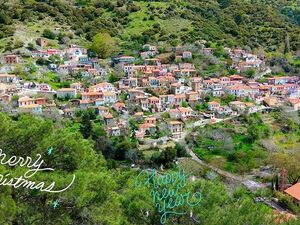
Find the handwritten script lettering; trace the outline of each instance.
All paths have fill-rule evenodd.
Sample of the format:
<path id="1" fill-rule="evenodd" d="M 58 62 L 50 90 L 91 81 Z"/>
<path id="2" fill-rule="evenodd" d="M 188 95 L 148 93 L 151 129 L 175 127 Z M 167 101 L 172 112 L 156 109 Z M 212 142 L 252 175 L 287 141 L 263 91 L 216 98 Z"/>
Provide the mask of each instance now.
<path id="1" fill-rule="evenodd" d="M 166 221 L 168 215 L 182 215 L 187 214 L 187 212 L 177 211 L 176 208 L 180 206 L 185 205 L 193 207 L 199 204 L 202 198 L 201 192 L 197 192 L 193 194 L 189 191 L 182 193 L 183 189 L 186 185 L 188 174 L 185 174 L 183 169 L 177 172 L 171 172 L 160 176 L 154 168 L 150 174 L 144 170 L 140 172 L 136 179 L 135 185 L 138 187 L 145 186 L 149 188 L 152 188 L 150 193 L 153 201 L 158 211 L 161 215 L 160 221 L 163 225 Z M 197 199 L 193 201 L 192 199 Z"/>
<path id="2" fill-rule="evenodd" d="M 45 182 L 40 182 L 38 183 L 33 181 L 27 180 L 32 177 L 37 173 L 43 171 L 54 171 L 54 168 L 42 168 L 44 161 L 39 153 L 37 155 L 37 159 L 32 161 L 32 158 L 27 156 L 26 158 L 22 157 L 13 156 L 7 159 L 7 155 L 0 149 L 0 165 L 7 165 L 13 167 L 18 165 L 21 167 L 27 167 L 28 169 L 23 175 L 17 178 L 12 177 L 8 174 L 4 175 L 0 174 L 0 185 L 5 186 L 11 186 L 15 188 L 23 187 L 29 189 L 34 190 L 39 190 L 43 192 L 58 193 L 65 191 L 74 183 L 75 179 L 75 174 L 73 174 L 73 178 L 69 185 L 62 189 L 58 190 L 52 190 L 55 186 L 56 182 L 53 182 L 49 185 L 45 187 Z"/>

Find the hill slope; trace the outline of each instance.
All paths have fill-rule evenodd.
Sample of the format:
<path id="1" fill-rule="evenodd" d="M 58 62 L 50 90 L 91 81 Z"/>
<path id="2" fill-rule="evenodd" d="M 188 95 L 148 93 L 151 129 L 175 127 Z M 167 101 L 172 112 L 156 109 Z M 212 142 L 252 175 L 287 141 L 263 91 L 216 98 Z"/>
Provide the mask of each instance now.
<path id="1" fill-rule="evenodd" d="M 285 39 L 288 35 L 292 51 L 300 47 L 300 28 L 299 23 L 300 7 L 298 1 L 276 0 L 187 0 L 144 1 L 112 0 L 78 0 L 74 1 L 52 0 L 13 0 L 0 5 L 0 39 L 14 34 L 17 22 L 25 23 L 39 21 L 49 17 L 59 24 L 70 25 L 76 34 L 90 40 L 100 30 L 107 30 L 111 35 L 119 38 L 121 42 L 132 48 L 137 44 L 142 44 L 150 40 L 151 42 L 165 41 L 174 45 L 182 43 L 193 42 L 203 39 L 211 41 L 220 41 L 229 44 L 237 44 L 253 48 L 262 46 L 271 51 L 283 48 Z"/>

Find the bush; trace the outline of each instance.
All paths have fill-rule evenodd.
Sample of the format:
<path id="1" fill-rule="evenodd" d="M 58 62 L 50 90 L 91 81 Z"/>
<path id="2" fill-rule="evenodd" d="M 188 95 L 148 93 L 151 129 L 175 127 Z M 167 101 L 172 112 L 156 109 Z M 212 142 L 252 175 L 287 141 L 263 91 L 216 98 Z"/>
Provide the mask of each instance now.
<path id="1" fill-rule="evenodd" d="M 175 148 L 177 152 L 177 157 L 184 157 L 188 156 L 188 154 L 185 147 L 182 145 L 178 143 L 176 143 Z"/>
<path id="2" fill-rule="evenodd" d="M 43 33 L 43 37 L 51 39 L 55 39 L 56 37 L 56 35 L 54 34 L 55 33 L 48 29 L 45 29 Z"/>
<path id="3" fill-rule="evenodd" d="M 20 41 L 21 40 L 16 40 L 14 44 L 14 49 L 20 48 L 24 46 L 24 42 Z"/>

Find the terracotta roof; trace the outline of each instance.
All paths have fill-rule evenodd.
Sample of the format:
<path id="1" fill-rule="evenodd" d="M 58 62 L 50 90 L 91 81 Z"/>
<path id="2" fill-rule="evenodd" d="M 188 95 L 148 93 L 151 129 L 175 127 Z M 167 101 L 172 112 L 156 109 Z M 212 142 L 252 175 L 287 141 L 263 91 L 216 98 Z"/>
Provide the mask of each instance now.
<path id="1" fill-rule="evenodd" d="M 99 83 L 90 87 L 90 88 L 94 88 L 107 86 L 111 86 L 113 85 L 107 82 L 101 82 L 103 83 Z"/>
<path id="2" fill-rule="evenodd" d="M 125 106 L 125 104 L 121 102 L 118 102 L 114 104 L 114 107 L 117 108 L 124 108 Z"/>
<path id="3" fill-rule="evenodd" d="M 118 58 L 121 58 L 119 59 L 130 58 L 135 58 L 131 56 L 122 56 Z"/>
<path id="4" fill-rule="evenodd" d="M 194 92 L 192 91 L 185 94 L 190 95 L 196 95 L 194 94 L 198 95 L 198 92 Z"/>
<path id="5" fill-rule="evenodd" d="M 292 219 L 296 219 L 298 218 L 294 215 L 290 213 L 285 211 L 283 212 L 277 211 L 279 210 L 275 210 L 273 211 L 274 219 L 276 224 L 281 224 L 287 222 Z"/>
<path id="6" fill-rule="evenodd" d="M 26 96 L 22 97 L 17 101 L 20 102 L 32 101 L 35 100 Z"/>
<path id="7" fill-rule="evenodd" d="M 179 121 L 178 121 L 169 121 L 168 123 L 172 125 L 178 125 L 183 123 Z"/>
<path id="8" fill-rule="evenodd" d="M 36 104 L 32 104 L 30 105 L 22 106 L 19 108 L 29 108 L 27 109 L 31 108 L 42 107 L 40 105 Z"/>
<path id="9" fill-rule="evenodd" d="M 71 88 L 63 88 L 56 91 L 58 92 L 62 92 L 75 91 L 75 89 Z"/>
<path id="10" fill-rule="evenodd" d="M 89 100 L 80 100 L 80 104 L 90 104 L 92 102 Z"/>
<path id="11" fill-rule="evenodd" d="M 291 98 L 287 100 L 289 101 L 288 102 L 292 104 L 292 105 L 299 104 L 300 103 L 300 99 L 295 98 Z"/>
<path id="12" fill-rule="evenodd" d="M 231 90 L 248 90 L 257 89 L 255 88 L 251 88 L 250 86 L 242 85 L 235 85 L 228 88 Z"/>
<path id="13" fill-rule="evenodd" d="M 113 115 L 109 113 L 105 114 L 103 117 L 106 119 L 112 119 L 113 117 Z"/>
<path id="14" fill-rule="evenodd" d="M 6 57 L 18 57 L 15 55 L 10 54 L 10 55 L 3 56 Z"/>
<path id="15" fill-rule="evenodd" d="M 142 112 L 137 112 L 133 115 L 136 116 L 141 116 L 145 114 Z"/>
<path id="16" fill-rule="evenodd" d="M 219 105 L 220 103 L 216 101 L 215 101 L 208 102 L 208 105 L 212 105 L 217 104 Z"/>
<path id="17" fill-rule="evenodd" d="M 149 96 L 149 100 L 159 100 L 159 98 L 154 96 L 150 97 Z"/>
<path id="18" fill-rule="evenodd" d="M 15 75 L 11 74 L 0 74 L 0 77 L 17 77 Z"/>
<path id="19" fill-rule="evenodd" d="M 155 120 L 156 122 L 156 118 L 154 117 L 149 117 L 145 118 L 145 121 L 149 120 L 152 121 L 150 120 Z"/>
<path id="20" fill-rule="evenodd" d="M 246 104 L 240 101 L 233 101 L 228 104 L 231 104 L 235 105 L 244 104 L 242 105 Z"/>
<path id="21" fill-rule="evenodd" d="M 140 124 L 139 127 L 139 129 L 147 129 L 157 127 L 153 124 Z"/>
<path id="22" fill-rule="evenodd" d="M 108 108 L 104 106 L 99 106 L 98 109 L 103 110 L 108 110 Z"/>
<path id="23" fill-rule="evenodd" d="M 115 92 L 103 92 L 103 95 L 106 96 L 115 96 L 116 95 Z"/>
<path id="24" fill-rule="evenodd" d="M 185 95 L 183 94 L 177 94 L 173 97 L 176 98 L 185 98 Z"/>
<path id="25" fill-rule="evenodd" d="M 102 95 L 102 92 L 84 92 L 80 95 L 85 96 L 94 96 L 97 95 L 95 96 Z"/>
<path id="26" fill-rule="evenodd" d="M 169 113 L 178 113 L 181 112 L 177 109 L 171 109 L 170 108 Z"/>
<path id="27" fill-rule="evenodd" d="M 248 107 L 254 106 L 254 103 L 250 102 L 246 102 L 245 105 Z"/>
<path id="28" fill-rule="evenodd" d="M 190 112 L 193 111 L 189 108 L 180 107 L 177 109 L 181 112 Z"/>
<path id="29" fill-rule="evenodd" d="M 298 183 L 294 185 L 284 191 L 284 192 L 288 194 L 299 201 L 300 201 L 300 183 Z"/>
<path id="30" fill-rule="evenodd" d="M 243 77 L 239 75 L 231 75 L 230 78 L 239 79 L 243 79 Z"/>

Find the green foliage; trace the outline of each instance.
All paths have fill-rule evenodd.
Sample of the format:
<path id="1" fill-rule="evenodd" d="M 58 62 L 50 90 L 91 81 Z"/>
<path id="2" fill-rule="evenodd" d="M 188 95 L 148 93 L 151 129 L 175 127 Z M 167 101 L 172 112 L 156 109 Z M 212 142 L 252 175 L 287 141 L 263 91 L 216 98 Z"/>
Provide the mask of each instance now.
<path id="1" fill-rule="evenodd" d="M 14 44 L 14 47 L 12 48 L 16 49 L 20 48 L 24 46 L 24 43 L 22 41 L 18 40 L 16 40 Z"/>
<path id="2" fill-rule="evenodd" d="M 207 109 L 208 105 L 208 104 L 209 103 L 205 102 L 201 104 L 198 104 L 195 106 L 196 110 L 201 111 L 205 111 Z"/>
<path id="3" fill-rule="evenodd" d="M 166 149 L 161 151 L 162 152 L 157 152 L 157 153 L 152 155 L 151 161 L 155 163 L 158 166 L 163 165 L 168 168 L 172 167 L 174 165 L 173 162 L 177 156 L 177 149 L 175 148 L 167 147 Z"/>
<path id="4" fill-rule="evenodd" d="M 300 178 L 300 166 L 298 162 L 298 161 L 300 158 L 300 153 L 298 152 L 289 153 L 283 152 L 275 152 L 277 153 L 273 153 L 270 155 L 269 162 L 279 169 L 285 168 L 287 171 L 288 179 L 291 184 L 295 184 L 299 182 Z"/>
<path id="5" fill-rule="evenodd" d="M 290 210 L 291 211 L 295 213 L 298 213 L 299 212 L 299 208 L 294 204 L 293 199 L 292 197 L 284 194 L 280 192 L 275 192 L 275 195 L 277 199 L 278 197 L 278 201 L 279 205 Z"/>
<path id="6" fill-rule="evenodd" d="M 226 105 L 228 105 L 228 103 L 235 100 L 235 96 L 230 94 L 225 95 L 227 96 L 221 98 L 222 103 Z"/>
<path id="7" fill-rule="evenodd" d="M 43 37 L 51 39 L 55 39 L 56 37 L 56 36 L 53 31 L 49 30 L 50 29 L 45 29 L 43 32 Z"/>
<path id="8" fill-rule="evenodd" d="M 59 55 L 55 54 L 53 55 L 51 55 L 48 60 L 52 63 L 63 63 L 63 61 Z"/>
<path id="9" fill-rule="evenodd" d="M 271 131 L 270 127 L 266 124 L 264 124 L 262 120 L 259 115 L 260 114 L 255 113 L 248 116 L 245 119 L 246 121 L 249 125 L 247 129 L 249 137 L 252 141 L 253 141 L 270 137 Z"/>
<path id="10" fill-rule="evenodd" d="M 252 69 L 248 69 L 246 73 L 247 77 L 247 78 L 252 79 L 254 78 L 256 72 L 255 69 L 251 68 Z"/>
<path id="11" fill-rule="evenodd" d="M 267 139 L 275 131 L 268 125 L 263 122 L 259 114 L 252 114 L 236 120 L 232 126 L 230 122 L 223 124 L 219 124 L 197 129 L 197 136 L 187 138 L 188 143 L 192 145 L 195 153 L 201 158 L 223 169 L 233 172 L 243 173 L 258 167 L 267 161 L 268 155 L 263 146 L 260 146 L 260 141 Z"/>
<path id="12" fill-rule="evenodd" d="M 37 70 L 37 68 L 34 64 L 30 63 L 26 65 L 27 69 L 28 67 L 29 73 L 35 73 Z"/>
<path id="13" fill-rule="evenodd" d="M 188 107 L 188 103 L 185 101 L 183 101 L 181 106 L 184 107 Z"/>
<path id="14" fill-rule="evenodd" d="M 96 117 L 95 110 L 93 109 L 87 109 L 89 110 L 85 110 L 77 112 L 77 116 L 80 116 L 81 123 L 80 127 L 80 131 L 84 138 L 88 138 L 93 134 L 93 130 L 92 128 L 93 126 L 91 120 L 94 120 Z M 98 131 L 99 133 L 99 130 Z"/>
<path id="15" fill-rule="evenodd" d="M 248 126 L 248 132 L 250 139 L 255 140 L 266 138 L 268 138 L 269 137 L 271 132 L 269 127 L 267 125 L 261 124 L 263 125 L 258 124 L 254 125 L 255 124 Z"/>
<path id="16" fill-rule="evenodd" d="M 0 146 L 9 158 L 13 155 L 20 156 L 29 156 L 36 159 L 36 154 L 41 154 L 45 167 L 51 167 L 56 170 L 49 172 L 38 172 L 31 179 L 37 182 L 42 181 L 49 183 L 55 181 L 57 187 L 64 187 L 75 173 L 76 177 L 75 182 L 67 191 L 60 193 L 48 193 L 19 188 L 13 189 L 2 185 L 0 196 L 0 223 L 9 225 L 14 224 L 84 224 L 90 225 L 95 224 L 131 224 L 135 225 L 142 224 L 156 224 L 160 220 L 160 215 L 151 197 L 151 189 L 145 186 L 138 187 L 135 185 L 138 172 L 122 168 L 114 169 L 117 165 L 116 161 L 109 160 L 109 171 L 106 167 L 106 161 L 98 150 L 99 146 L 104 149 L 113 146 L 116 150 L 116 155 L 119 159 L 123 159 L 124 153 L 135 148 L 135 144 L 122 137 L 113 139 L 110 143 L 104 144 L 108 140 L 100 125 L 94 126 L 90 139 L 84 139 L 77 130 L 65 128 L 63 124 L 56 124 L 44 119 L 27 115 L 17 116 L 12 119 L 6 114 L 0 113 Z M 230 224 L 229 225 L 250 223 L 256 225 L 262 224 L 267 225 L 274 224 L 270 209 L 266 205 L 254 203 L 247 191 L 243 189 L 231 190 L 230 195 L 224 184 L 217 180 L 209 181 L 202 179 L 198 179 L 193 182 L 188 179 L 183 191 L 190 191 L 191 193 L 200 192 L 202 196 L 200 204 L 193 208 L 193 218 L 203 224 L 216 225 Z M 168 148 L 157 155 L 157 159 L 167 167 L 172 167 L 173 160 L 184 153 L 184 146 L 177 144 L 175 148 Z M 190 220 L 189 215 L 191 208 L 181 204 L 177 210 L 187 214 L 169 217 L 166 224 L 189 224 Z M 13 168 L 0 166 L 0 174 L 11 174 L 16 177 L 24 174 L 25 170 L 17 166 Z M 88 117 L 93 121 L 95 113 L 87 111 L 77 112 L 80 118 Z M 280 203 L 288 204 L 291 210 L 295 210 L 291 202 L 280 197 Z M 55 210 L 52 203 L 59 199 L 59 205 Z M 47 155 L 47 150 L 50 146 L 54 149 L 51 155 Z"/>
<path id="17" fill-rule="evenodd" d="M 120 78 L 114 74 L 110 74 L 108 80 L 108 82 L 113 84 L 114 83 L 120 80 Z"/>
<path id="18" fill-rule="evenodd" d="M 31 51 L 32 51 L 36 50 L 35 45 L 32 43 L 28 43 L 27 49 Z"/>
<path id="19" fill-rule="evenodd" d="M 103 32 L 99 33 L 95 36 L 93 38 L 92 45 L 91 43 L 90 49 L 92 52 L 98 55 L 103 58 L 106 58 L 110 56 L 114 51 L 116 47 L 116 45 L 115 41 L 110 35 L 110 34 L 104 32 L 102 33 Z"/>
<path id="20" fill-rule="evenodd" d="M 261 46 L 270 51 L 279 50 L 283 52 L 285 46 L 292 51 L 296 51 L 300 41 L 299 14 L 299 6 L 293 1 L 256 0 L 252 1 L 238 0 L 199 1 L 195 0 L 187 1 L 134 1 L 102 1 L 78 0 L 73 2 L 63 1 L 16 1 L 1 5 L 0 18 L 0 38 L 13 35 L 16 25 L 15 21 L 27 22 L 39 20 L 48 16 L 59 23 L 66 23 L 71 26 L 77 35 L 85 38 L 90 42 L 100 30 L 105 30 L 113 37 L 121 39 L 123 47 L 134 49 L 140 48 L 142 44 L 149 42 L 165 41 L 174 46 L 183 43 L 192 43 L 198 40 L 218 41 L 232 46 L 237 45 L 248 46 L 253 49 Z M 56 35 L 50 30 L 46 30 L 45 37 L 55 39 Z M 215 54 L 219 56 L 224 55 L 220 47 Z M 286 40 L 287 35 L 289 39 L 289 46 Z"/>
<path id="21" fill-rule="evenodd" d="M 188 155 L 187 151 L 184 145 L 180 145 L 182 144 L 176 142 L 175 147 L 177 155 L 177 157 L 187 157 Z"/>

